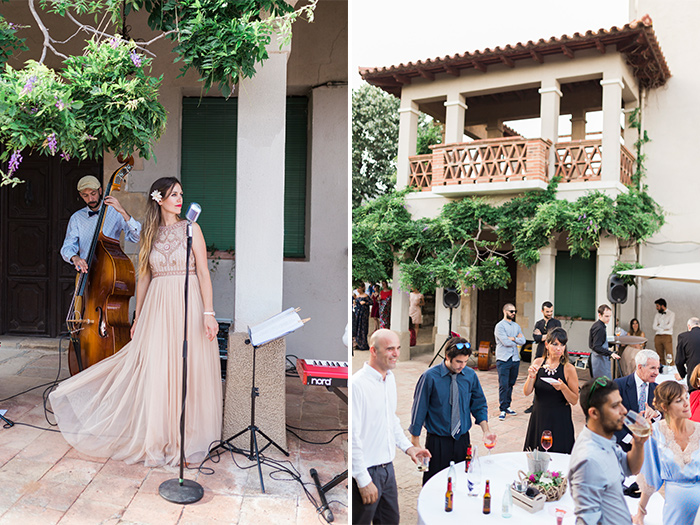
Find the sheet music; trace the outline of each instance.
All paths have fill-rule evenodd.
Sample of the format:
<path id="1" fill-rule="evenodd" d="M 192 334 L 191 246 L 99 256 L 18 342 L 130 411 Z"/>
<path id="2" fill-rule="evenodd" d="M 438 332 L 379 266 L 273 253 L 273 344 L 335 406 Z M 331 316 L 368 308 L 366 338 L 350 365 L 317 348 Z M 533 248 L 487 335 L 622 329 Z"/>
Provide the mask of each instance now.
<path id="1" fill-rule="evenodd" d="M 260 346 L 271 341 L 278 339 L 302 327 L 304 323 L 297 313 L 295 308 L 290 308 L 252 327 L 248 327 L 249 336 L 251 343 L 255 346 Z"/>

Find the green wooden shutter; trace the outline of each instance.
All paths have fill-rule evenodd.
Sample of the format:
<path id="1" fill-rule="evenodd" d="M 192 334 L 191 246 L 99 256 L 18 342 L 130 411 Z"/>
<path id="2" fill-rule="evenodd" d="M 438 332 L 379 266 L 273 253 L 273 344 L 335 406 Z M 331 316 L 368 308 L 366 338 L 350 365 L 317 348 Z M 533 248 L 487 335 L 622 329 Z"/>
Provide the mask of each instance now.
<path id="1" fill-rule="evenodd" d="M 181 179 L 184 193 L 183 214 L 191 202 L 198 202 L 202 207 L 203 211 L 198 221 L 202 228 L 208 246 L 223 250 L 232 250 L 235 246 L 236 176 L 237 120 L 237 98 L 194 98 L 183 98 L 182 135 L 182 156 Z"/>
<path id="2" fill-rule="evenodd" d="M 556 258 L 555 281 L 555 294 L 554 301 L 555 315 L 586 319 L 591 319 L 596 309 L 595 300 L 596 276 L 596 252 L 592 252 L 589 258 L 585 259 L 579 256 L 570 257 L 570 253 L 566 251 L 558 251 Z"/>
<path id="3" fill-rule="evenodd" d="M 288 97 L 286 109 L 285 178 L 285 205 L 284 218 L 285 222 L 284 257 L 302 258 L 306 255 L 306 201 L 307 143 L 308 101 L 307 97 Z"/>
<path id="4" fill-rule="evenodd" d="M 223 250 L 235 249 L 236 173 L 237 120 L 237 99 L 203 98 L 183 98 L 181 179 L 185 198 L 184 209 L 192 202 L 197 202 L 204 208 L 199 222 L 203 230 L 208 246 Z M 288 97 L 286 111 L 284 246 L 284 257 L 305 258 L 306 248 L 306 195 L 308 98 L 304 97 Z"/>

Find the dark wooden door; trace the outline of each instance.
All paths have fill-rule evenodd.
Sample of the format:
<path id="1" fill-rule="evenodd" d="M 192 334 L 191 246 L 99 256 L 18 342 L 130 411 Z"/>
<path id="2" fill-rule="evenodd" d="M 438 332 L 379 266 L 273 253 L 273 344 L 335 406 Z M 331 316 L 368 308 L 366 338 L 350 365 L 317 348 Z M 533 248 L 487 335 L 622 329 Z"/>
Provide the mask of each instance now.
<path id="1" fill-rule="evenodd" d="M 491 348 L 495 349 L 494 327 L 503 317 L 502 307 L 507 303 L 515 304 L 516 300 L 516 286 L 517 264 L 513 258 L 510 257 L 506 259 L 507 266 L 511 279 L 507 287 L 503 288 L 487 290 L 479 290 L 477 298 L 477 340 L 471 343 L 476 349 L 482 341 L 487 341 L 491 344 Z"/>
<path id="2" fill-rule="evenodd" d="M 25 182 L 13 188 L 4 186 L 0 191 L 0 333 L 53 337 L 66 330 L 65 319 L 73 293 L 75 273 L 71 265 L 63 261 L 59 252 L 63 242 L 68 221 L 73 212 L 84 206 L 76 190 L 77 181 L 87 173 L 102 179 L 102 161 L 62 161 L 58 158 L 27 154 L 16 175 Z"/>

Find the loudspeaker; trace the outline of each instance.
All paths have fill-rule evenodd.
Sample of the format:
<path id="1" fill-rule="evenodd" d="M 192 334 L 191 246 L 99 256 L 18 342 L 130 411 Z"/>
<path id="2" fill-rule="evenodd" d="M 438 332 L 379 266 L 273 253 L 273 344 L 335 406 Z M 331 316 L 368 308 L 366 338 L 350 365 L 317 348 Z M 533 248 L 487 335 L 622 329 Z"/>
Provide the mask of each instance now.
<path id="1" fill-rule="evenodd" d="M 443 293 L 443 306 L 446 308 L 457 308 L 460 304 L 460 294 L 458 289 L 454 288 L 444 288 Z"/>
<path id="2" fill-rule="evenodd" d="M 615 304 L 625 303 L 627 299 L 627 287 L 622 278 L 614 274 L 610 274 L 608 281 L 608 291 L 607 296 L 610 303 Z"/>

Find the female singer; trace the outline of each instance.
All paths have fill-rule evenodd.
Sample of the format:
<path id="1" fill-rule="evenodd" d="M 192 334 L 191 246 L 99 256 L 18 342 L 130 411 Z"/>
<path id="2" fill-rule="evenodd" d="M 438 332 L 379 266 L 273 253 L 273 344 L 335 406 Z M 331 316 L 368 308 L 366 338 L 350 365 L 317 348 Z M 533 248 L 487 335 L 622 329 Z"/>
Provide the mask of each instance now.
<path id="1" fill-rule="evenodd" d="M 221 437 L 222 411 L 222 391 L 218 347 L 214 339 L 218 331 L 213 309 L 212 287 L 207 264 L 206 244 L 199 225 L 193 224 L 192 256 L 186 266 L 187 222 L 180 219 L 183 196 L 181 185 L 176 178 L 168 177 L 155 181 L 151 187 L 141 240 L 135 321 L 132 327 L 132 340 L 118 352 L 63 382 L 49 397 L 58 425 L 66 440 L 81 453 L 97 457 L 108 457 L 129 463 L 144 462 L 146 466 L 177 465 L 180 457 L 180 434 L 179 427 L 182 398 L 182 351 L 184 331 L 184 286 L 186 267 L 190 273 L 188 301 L 188 375 L 186 408 L 185 457 L 188 463 L 199 462 L 205 457 L 210 444 Z"/>

